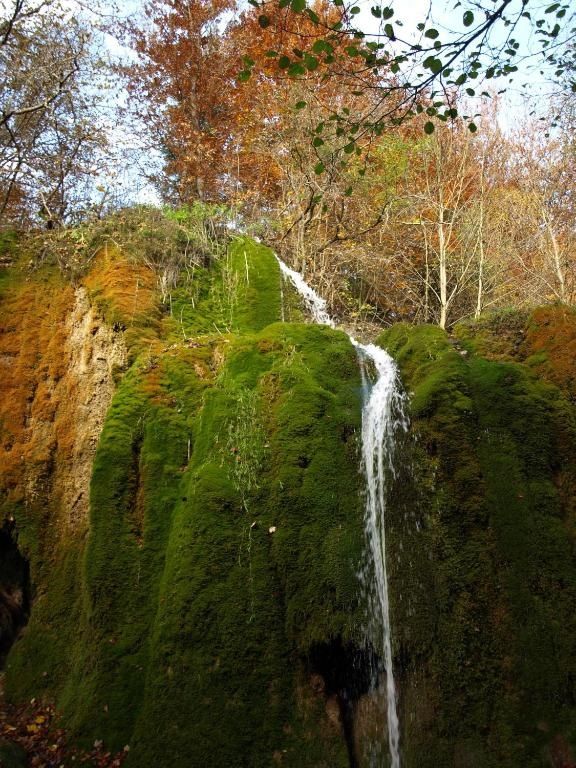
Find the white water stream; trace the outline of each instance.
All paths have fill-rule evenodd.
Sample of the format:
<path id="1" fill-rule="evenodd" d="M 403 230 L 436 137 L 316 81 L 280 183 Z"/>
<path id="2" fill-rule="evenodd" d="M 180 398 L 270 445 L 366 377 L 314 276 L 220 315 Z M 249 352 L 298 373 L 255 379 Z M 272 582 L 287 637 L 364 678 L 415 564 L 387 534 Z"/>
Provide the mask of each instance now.
<path id="1" fill-rule="evenodd" d="M 362 416 L 362 466 L 366 481 L 365 531 L 368 547 L 372 561 L 361 575 L 370 610 L 368 633 L 376 652 L 382 654 L 386 673 L 386 690 L 388 737 L 391 768 L 400 768 L 399 726 L 393 665 L 388 580 L 386 564 L 385 514 L 386 510 L 386 478 L 394 473 L 395 435 L 398 428 L 406 429 L 407 425 L 403 407 L 404 395 L 400 385 L 398 370 L 394 361 L 386 351 L 372 344 L 366 345 L 349 336 L 358 353 L 362 377 L 364 396 Z M 301 275 L 278 259 L 281 271 L 295 286 L 315 322 L 336 327 L 326 308 L 326 303 L 304 280 Z M 376 372 L 376 382 L 371 383 L 366 362 L 371 360 Z M 377 685 L 377 671 L 374 672 L 373 687 Z"/>

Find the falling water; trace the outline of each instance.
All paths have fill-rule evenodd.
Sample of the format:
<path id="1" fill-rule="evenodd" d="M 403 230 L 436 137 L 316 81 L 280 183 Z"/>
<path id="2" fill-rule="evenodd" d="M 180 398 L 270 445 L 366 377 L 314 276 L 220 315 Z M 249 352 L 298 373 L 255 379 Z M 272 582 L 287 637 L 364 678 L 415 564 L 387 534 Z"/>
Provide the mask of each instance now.
<path id="1" fill-rule="evenodd" d="M 315 322 L 319 324 L 324 324 L 334 328 L 335 324 L 328 312 L 326 308 L 326 301 L 317 294 L 305 281 L 299 273 L 291 269 L 282 261 L 276 256 L 282 272 L 293 284 L 298 292 L 302 297 L 307 308 Z M 353 339 L 353 343 L 356 344 Z"/>
<path id="2" fill-rule="evenodd" d="M 391 768 L 400 768 L 399 727 L 393 666 L 388 581 L 386 563 L 385 532 L 386 488 L 387 477 L 394 472 L 395 436 L 397 430 L 407 426 L 404 410 L 404 395 L 400 385 L 396 364 L 386 351 L 372 344 L 364 345 L 349 336 L 359 355 L 364 395 L 362 418 L 362 465 L 366 480 L 365 532 L 372 563 L 361 576 L 367 595 L 370 612 L 368 629 L 369 639 L 376 651 L 382 654 L 386 673 L 386 689 L 388 736 Z M 290 279 L 303 299 L 315 322 L 335 327 L 335 323 L 327 311 L 325 302 L 304 280 L 301 276 L 278 259 L 281 271 Z M 372 383 L 369 375 L 370 361 L 376 373 L 376 382 Z M 377 686 L 377 670 L 374 671 L 373 687 Z"/>
<path id="3" fill-rule="evenodd" d="M 393 668 L 388 579 L 386 561 L 386 543 L 385 524 L 387 475 L 394 473 L 395 439 L 397 430 L 407 426 L 404 414 L 404 393 L 400 386 L 397 368 L 392 358 L 382 349 L 374 345 L 356 345 L 359 351 L 364 391 L 369 393 L 365 398 L 362 416 L 362 455 L 366 484 L 365 532 L 372 562 L 371 569 L 372 585 L 364 579 L 370 608 L 369 635 L 376 648 L 383 653 L 386 677 L 387 722 L 391 768 L 400 768 L 399 736 L 399 722 L 396 703 L 396 691 Z M 377 376 L 375 384 L 369 390 L 365 361 L 367 356 L 373 362 Z"/>

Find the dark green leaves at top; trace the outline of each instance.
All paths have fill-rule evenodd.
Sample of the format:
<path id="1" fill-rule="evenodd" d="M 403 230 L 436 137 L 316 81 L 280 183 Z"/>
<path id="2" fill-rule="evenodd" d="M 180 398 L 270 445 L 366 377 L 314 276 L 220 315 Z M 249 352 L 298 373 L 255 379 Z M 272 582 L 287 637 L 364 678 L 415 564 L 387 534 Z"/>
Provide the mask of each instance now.
<path id="1" fill-rule="evenodd" d="M 465 27 L 468 27 L 472 25 L 474 21 L 474 15 L 472 11 L 469 10 L 464 13 L 463 18 L 463 23 Z"/>
<path id="2" fill-rule="evenodd" d="M 423 63 L 423 67 L 430 69 L 434 74 L 438 74 L 442 69 L 442 61 L 436 57 L 430 56 L 425 59 Z"/>
<path id="3" fill-rule="evenodd" d="M 439 34 L 438 30 L 431 28 L 432 29 L 428 29 L 425 33 L 425 37 L 427 38 L 434 39 L 438 38 Z"/>

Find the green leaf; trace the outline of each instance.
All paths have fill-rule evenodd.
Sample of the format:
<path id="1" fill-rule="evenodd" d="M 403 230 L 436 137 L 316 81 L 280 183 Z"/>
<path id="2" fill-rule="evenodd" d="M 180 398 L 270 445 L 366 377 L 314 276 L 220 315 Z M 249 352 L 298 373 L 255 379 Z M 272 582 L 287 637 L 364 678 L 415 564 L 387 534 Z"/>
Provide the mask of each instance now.
<path id="1" fill-rule="evenodd" d="M 305 54 L 304 61 L 305 68 L 309 71 L 313 71 L 317 69 L 319 65 L 319 62 L 317 58 L 308 54 Z"/>
<path id="2" fill-rule="evenodd" d="M 313 146 L 317 148 L 318 147 L 322 146 L 325 143 L 323 139 L 317 136 L 313 140 Z"/>
<path id="3" fill-rule="evenodd" d="M 431 28 L 426 31 L 424 36 L 431 39 L 435 39 L 439 37 L 439 33 L 437 29 Z"/>
<path id="4" fill-rule="evenodd" d="M 361 10 L 359 6 L 355 6 L 350 9 L 350 13 L 351 15 L 355 15 L 359 14 Z"/>
<path id="5" fill-rule="evenodd" d="M 477 131 L 477 127 L 475 123 L 471 122 L 468 126 L 469 131 L 472 133 L 476 133 Z"/>
<path id="6" fill-rule="evenodd" d="M 325 53 L 328 55 L 332 54 L 334 50 L 332 45 L 327 41 L 323 39 L 319 39 L 321 40 L 316 40 L 312 46 L 312 53 L 317 54 Z"/>
<path id="7" fill-rule="evenodd" d="M 302 63 L 296 62 L 289 66 L 288 70 L 288 74 L 292 77 L 294 77 L 306 74 L 306 68 Z"/>
<path id="8" fill-rule="evenodd" d="M 316 175 L 320 175 L 325 171 L 325 167 L 323 162 L 319 161 L 314 168 L 314 171 Z"/>
<path id="9" fill-rule="evenodd" d="M 390 24 L 386 24 L 384 28 L 384 32 L 390 39 L 394 40 L 395 38 L 394 30 L 392 25 Z"/>
<path id="10" fill-rule="evenodd" d="M 352 186 L 350 186 L 344 191 L 344 195 L 349 197 L 350 195 L 351 197 L 353 189 Z"/>
<path id="11" fill-rule="evenodd" d="M 429 121 L 424 125 L 424 132 L 429 135 L 430 135 L 435 132 L 435 127 L 433 122 Z"/>
<path id="12" fill-rule="evenodd" d="M 290 58 L 284 55 L 285 56 L 281 56 L 278 62 L 278 65 L 280 69 L 287 69 L 290 65 L 291 61 Z"/>
<path id="13" fill-rule="evenodd" d="M 278 56 L 278 52 L 273 50 L 268 50 L 265 55 L 270 58 L 274 58 Z"/>
<path id="14" fill-rule="evenodd" d="M 469 10 L 464 13 L 463 18 L 463 23 L 465 27 L 468 27 L 472 25 L 474 21 L 474 13 Z"/>
<path id="15" fill-rule="evenodd" d="M 299 110 L 304 109 L 307 105 L 308 104 L 304 101 L 300 101 L 295 104 L 295 109 Z"/>
<path id="16" fill-rule="evenodd" d="M 388 20 L 393 17 L 394 13 L 393 9 L 389 7 L 385 7 L 382 12 L 382 15 L 384 20 Z"/>
<path id="17" fill-rule="evenodd" d="M 351 142 L 345 146 L 343 151 L 347 154 L 351 154 L 354 152 L 355 148 L 355 142 Z"/>
<path id="18" fill-rule="evenodd" d="M 320 24 L 320 19 L 317 13 L 312 10 L 311 8 L 307 8 L 306 13 L 312 22 L 316 25 Z"/>
<path id="19" fill-rule="evenodd" d="M 442 61 L 438 58 L 434 56 L 429 56 L 424 60 L 423 65 L 426 68 L 430 69 L 434 74 L 438 74 L 442 68 Z"/>
<path id="20" fill-rule="evenodd" d="M 381 18 L 382 16 L 382 11 L 380 7 L 372 7 L 371 10 L 372 15 L 377 18 Z"/>
<path id="21" fill-rule="evenodd" d="M 239 82 L 246 82 L 250 79 L 251 75 L 251 71 L 249 70 L 244 70 L 240 72 L 239 73 L 237 77 L 237 78 Z"/>
<path id="22" fill-rule="evenodd" d="M 258 18 L 258 23 L 260 27 L 264 29 L 270 26 L 270 20 L 268 16 L 264 15 L 260 15 Z"/>
<path id="23" fill-rule="evenodd" d="M 297 13 L 299 13 L 305 10 L 306 6 L 306 0 L 291 0 L 290 5 L 291 10 Z"/>

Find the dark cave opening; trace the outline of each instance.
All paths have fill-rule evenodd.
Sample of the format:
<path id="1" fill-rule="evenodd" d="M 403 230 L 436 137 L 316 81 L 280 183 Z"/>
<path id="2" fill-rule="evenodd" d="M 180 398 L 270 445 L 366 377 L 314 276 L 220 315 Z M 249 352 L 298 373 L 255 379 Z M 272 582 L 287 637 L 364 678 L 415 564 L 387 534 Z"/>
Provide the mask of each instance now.
<path id="1" fill-rule="evenodd" d="M 357 701 L 371 690 L 374 680 L 375 661 L 373 653 L 367 648 L 361 649 L 351 644 L 343 644 L 339 637 L 329 643 L 317 644 L 311 648 L 308 659 L 310 673 L 320 675 L 324 684 L 324 692 L 327 697 L 335 696 L 338 702 L 343 733 L 347 748 L 350 768 L 358 768 L 359 761 L 356 749 L 355 729 L 355 716 Z"/>
<path id="2" fill-rule="evenodd" d="M 31 598 L 30 579 L 30 572 L 28 560 L 22 555 L 17 545 L 14 522 L 6 522 L 0 530 L 0 670 L 4 668 L 7 656 L 12 646 L 29 619 Z"/>

